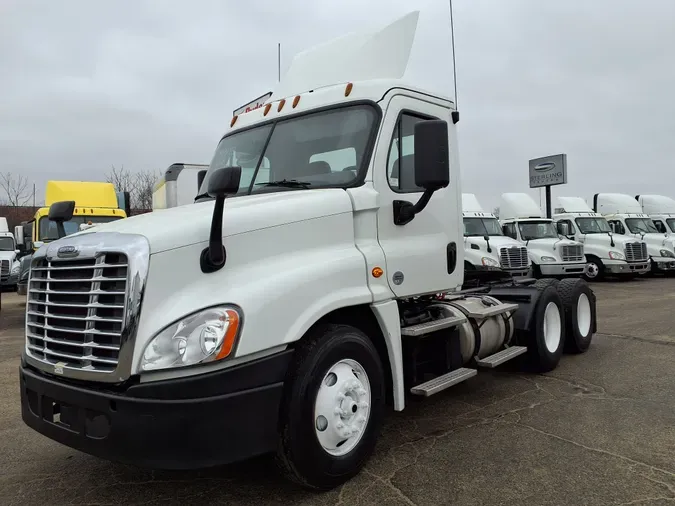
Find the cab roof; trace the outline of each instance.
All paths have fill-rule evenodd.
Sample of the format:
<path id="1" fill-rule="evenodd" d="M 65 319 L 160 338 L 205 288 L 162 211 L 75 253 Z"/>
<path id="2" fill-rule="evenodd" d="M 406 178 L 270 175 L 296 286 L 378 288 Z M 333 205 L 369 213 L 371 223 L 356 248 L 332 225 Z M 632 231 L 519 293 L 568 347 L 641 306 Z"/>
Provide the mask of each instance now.
<path id="1" fill-rule="evenodd" d="M 499 208 L 500 220 L 511 220 L 533 218 L 542 218 L 543 215 L 539 206 L 529 194 L 525 193 L 504 193 L 501 197 L 500 207 Z"/>

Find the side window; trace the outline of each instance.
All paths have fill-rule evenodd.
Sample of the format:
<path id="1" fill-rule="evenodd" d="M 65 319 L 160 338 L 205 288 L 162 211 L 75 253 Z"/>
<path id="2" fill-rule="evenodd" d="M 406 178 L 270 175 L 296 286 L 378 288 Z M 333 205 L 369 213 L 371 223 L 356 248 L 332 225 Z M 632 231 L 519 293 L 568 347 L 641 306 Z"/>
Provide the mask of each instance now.
<path id="1" fill-rule="evenodd" d="M 514 223 L 510 223 L 505 225 L 504 224 L 503 231 L 506 236 L 507 236 L 517 240 L 517 235 L 516 224 Z"/>
<path id="2" fill-rule="evenodd" d="M 566 224 L 568 227 L 569 235 L 574 235 L 576 234 L 576 230 L 574 225 L 572 221 L 570 220 L 562 220 L 558 221 L 558 224 Z M 557 228 L 558 233 L 561 233 L 562 228 L 558 225 Z"/>
<path id="3" fill-rule="evenodd" d="M 608 222 L 614 233 L 622 235 L 625 235 L 625 229 L 621 221 L 617 220 L 612 220 Z"/>
<path id="4" fill-rule="evenodd" d="M 663 222 L 659 220 L 653 220 L 653 222 L 657 230 L 661 233 L 667 233 L 666 227 L 665 226 Z"/>
<path id="5" fill-rule="evenodd" d="M 387 173 L 389 185 L 394 191 L 403 193 L 420 192 L 424 190 L 415 184 L 414 168 L 414 128 L 417 123 L 427 120 L 424 118 L 405 113 L 400 116 L 396 125 L 390 148 L 387 165 Z"/>

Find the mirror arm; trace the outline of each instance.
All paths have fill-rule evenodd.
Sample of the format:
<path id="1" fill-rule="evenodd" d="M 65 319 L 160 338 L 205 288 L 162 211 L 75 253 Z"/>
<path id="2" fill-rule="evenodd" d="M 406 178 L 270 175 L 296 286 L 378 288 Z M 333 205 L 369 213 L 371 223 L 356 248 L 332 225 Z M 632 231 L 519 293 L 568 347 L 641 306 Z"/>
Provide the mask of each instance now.
<path id="1" fill-rule="evenodd" d="M 57 236 L 59 239 L 65 237 L 66 233 L 64 225 L 62 221 L 58 221 L 57 223 L 56 221 L 57 231 Z"/>
<path id="2" fill-rule="evenodd" d="M 436 189 L 426 189 L 416 204 L 413 204 L 407 201 L 399 200 L 393 201 L 394 221 L 395 224 L 400 226 L 405 225 L 413 220 L 416 214 L 417 214 L 424 210 Z"/>
<path id="3" fill-rule="evenodd" d="M 207 273 L 215 272 L 224 266 L 226 261 L 226 251 L 222 239 L 222 226 L 225 196 L 216 196 L 211 226 L 209 242 L 209 246 L 202 251 L 200 259 L 200 265 L 202 272 Z"/>

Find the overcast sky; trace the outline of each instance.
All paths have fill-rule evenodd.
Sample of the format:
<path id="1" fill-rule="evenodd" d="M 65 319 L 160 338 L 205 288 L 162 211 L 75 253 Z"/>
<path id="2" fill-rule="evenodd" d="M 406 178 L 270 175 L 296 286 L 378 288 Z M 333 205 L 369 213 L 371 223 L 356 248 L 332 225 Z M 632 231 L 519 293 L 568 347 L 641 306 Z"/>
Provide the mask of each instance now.
<path id="1" fill-rule="evenodd" d="M 384 0 L 325 2 L 305 0 L 112 0 L 0 0 L 0 172 L 24 173 L 36 186 L 41 201 L 47 179 L 102 180 L 112 164 L 136 170 L 165 168 L 174 162 L 208 163 L 219 138 L 227 126 L 234 108 L 272 89 L 277 79 L 277 41 L 282 43 L 282 72 L 297 51 L 350 31 L 376 28 L 416 7 L 422 11 L 407 80 L 452 95 L 448 0 Z M 528 191 L 527 159 L 561 151 L 568 154 L 569 185 L 553 189 L 555 194 L 589 198 L 596 192 L 664 193 L 675 197 L 675 175 L 672 152 L 675 138 L 675 1 L 569 0 L 454 0 L 460 120 L 459 129 L 463 191 L 476 193 L 487 208 L 497 204 L 502 191 Z"/>

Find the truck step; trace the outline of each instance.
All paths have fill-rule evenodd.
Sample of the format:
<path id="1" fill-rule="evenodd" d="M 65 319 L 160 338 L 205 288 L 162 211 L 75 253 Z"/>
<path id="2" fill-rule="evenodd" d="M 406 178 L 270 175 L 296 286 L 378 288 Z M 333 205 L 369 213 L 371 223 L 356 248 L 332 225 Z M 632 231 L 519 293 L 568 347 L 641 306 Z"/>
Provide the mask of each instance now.
<path id="1" fill-rule="evenodd" d="M 411 388 L 410 392 L 415 395 L 419 395 L 427 397 L 433 395 L 470 378 L 477 375 L 477 370 L 466 368 L 460 368 L 423 383 Z"/>
<path id="2" fill-rule="evenodd" d="M 518 309 L 518 304 L 510 303 L 504 303 L 491 306 L 487 306 L 484 308 L 475 310 L 471 310 L 468 314 L 469 318 L 482 319 L 494 316 L 508 312 L 514 311 Z"/>
<path id="3" fill-rule="evenodd" d="M 516 357 L 526 353 L 528 347 L 518 346 L 512 346 L 482 359 L 477 359 L 476 361 L 478 366 L 489 368 L 494 368 Z"/>
<path id="4" fill-rule="evenodd" d="M 440 330 L 448 328 L 456 327 L 465 323 L 468 319 L 463 315 L 458 316 L 452 316 L 432 321 L 401 328 L 401 336 L 417 337 Z"/>

